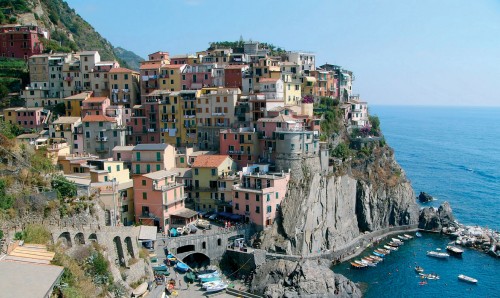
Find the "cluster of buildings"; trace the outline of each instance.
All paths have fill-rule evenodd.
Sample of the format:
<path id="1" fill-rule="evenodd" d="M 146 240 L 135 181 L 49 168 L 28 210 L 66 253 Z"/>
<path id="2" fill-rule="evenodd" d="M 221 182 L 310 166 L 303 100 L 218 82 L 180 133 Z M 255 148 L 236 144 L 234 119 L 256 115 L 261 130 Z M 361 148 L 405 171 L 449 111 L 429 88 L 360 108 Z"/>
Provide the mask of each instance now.
<path id="1" fill-rule="evenodd" d="M 106 210 L 108 225 L 128 225 L 140 223 L 166 229 L 183 226 L 194 220 L 203 212 L 219 212 L 234 214 L 262 228 L 271 225 L 279 213 L 280 205 L 286 194 L 291 172 L 285 160 L 317 157 L 322 149 L 320 123 L 322 115 L 315 112 L 311 98 L 328 97 L 339 99 L 344 112 L 346 125 L 361 127 L 368 123 L 367 104 L 352 94 L 353 73 L 329 63 L 316 68 L 314 54 L 302 52 L 287 52 L 276 57 L 256 42 L 247 42 L 242 49 L 211 49 L 190 55 L 170 56 L 168 52 L 154 52 L 141 64 L 139 72 L 121 67 L 116 61 L 101 61 L 98 51 L 71 53 L 38 54 L 28 57 L 31 83 L 20 93 L 27 105 L 4 110 L 4 121 L 20 125 L 31 132 L 18 137 L 31 143 L 38 149 L 43 148 L 69 179 L 77 183 L 81 191 L 90 195 L 98 193 L 101 206 Z M 64 106 L 65 115 L 56 118 L 47 110 L 54 105 Z"/>

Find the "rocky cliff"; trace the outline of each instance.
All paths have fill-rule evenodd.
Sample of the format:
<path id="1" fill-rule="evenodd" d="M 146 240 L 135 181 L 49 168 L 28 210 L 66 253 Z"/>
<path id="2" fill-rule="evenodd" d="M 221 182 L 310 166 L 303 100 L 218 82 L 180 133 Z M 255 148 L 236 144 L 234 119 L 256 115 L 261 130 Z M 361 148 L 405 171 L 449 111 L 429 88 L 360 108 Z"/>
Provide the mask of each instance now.
<path id="1" fill-rule="evenodd" d="M 327 260 L 308 260 L 301 262 L 295 262 L 283 260 L 272 260 L 259 267 L 253 279 L 251 288 L 252 292 L 261 294 L 268 298 L 289 297 L 361 297 L 361 292 L 357 286 L 343 276 L 335 273 L 328 268 Z"/>
<path id="2" fill-rule="evenodd" d="M 307 255 L 329 250 L 334 251 L 340 249 L 362 233 L 400 225 L 416 224 L 418 220 L 418 209 L 410 182 L 406 178 L 404 172 L 394 159 L 393 150 L 386 146 L 377 146 L 368 155 L 356 157 L 335 168 L 320 166 L 320 160 L 302 160 L 299 164 L 292 164 L 292 177 L 287 196 L 282 204 L 280 219 L 275 222 L 272 228 L 263 232 L 261 236 L 261 247 L 270 251 L 284 252 L 288 254 Z"/>

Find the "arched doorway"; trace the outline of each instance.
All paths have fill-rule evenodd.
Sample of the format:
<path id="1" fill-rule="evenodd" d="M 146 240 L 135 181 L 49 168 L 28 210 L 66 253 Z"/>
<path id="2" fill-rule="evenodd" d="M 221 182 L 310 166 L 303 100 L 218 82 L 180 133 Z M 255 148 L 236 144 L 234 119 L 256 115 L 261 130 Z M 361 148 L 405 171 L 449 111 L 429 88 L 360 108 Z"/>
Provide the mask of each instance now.
<path id="1" fill-rule="evenodd" d="M 70 248 L 72 247 L 72 243 L 70 233 L 68 232 L 62 232 L 58 238 L 58 242 L 59 241 L 66 247 Z"/>
<path id="2" fill-rule="evenodd" d="M 125 242 L 127 249 L 128 254 L 133 258 L 135 257 L 133 249 L 133 246 L 132 241 L 130 237 L 126 237 L 125 240 Z"/>
<path id="3" fill-rule="evenodd" d="M 97 237 L 98 236 L 94 233 L 93 233 L 91 234 L 90 234 L 88 239 L 90 240 L 88 241 L 93 241 L 97 243 L 98 242 Z"/>
<path id="4" fill-rule="evenodd" d="M 115 245 L 115 250 L 118 258 L 116 261 L 116 263 L 123 267 L 125 267 L 126 266 L 123 249 L 121 239 L 119 236 L 116 236 L 113 240 L 113 241 Z"/>
<path id="5" fill-rule="evenodd" d="M 183 262 L 192 268 L 201 268 L 210 265 L 210 258 L 206 255 L 202 253 L 193 253 L 183 258 Z"/>
<path id="6" fill-rule="evenodd" d="M 76 234 L 74 238 L 74 243 L 77 245 L 84 245 L 85 243 L 85 239 L 83 233 L 80 232 Z"/>

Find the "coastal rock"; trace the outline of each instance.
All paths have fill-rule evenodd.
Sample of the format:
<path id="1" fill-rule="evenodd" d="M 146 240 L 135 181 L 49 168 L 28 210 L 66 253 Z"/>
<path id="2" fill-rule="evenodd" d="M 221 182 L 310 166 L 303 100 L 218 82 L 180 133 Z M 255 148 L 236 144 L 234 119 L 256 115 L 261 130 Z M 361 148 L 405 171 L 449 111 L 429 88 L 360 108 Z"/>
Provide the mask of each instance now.
<path id="1" fill-rule="evenodd" d="M 424 208 L 420 211 L 419 220 L 419 228 L 421 229 L 433 231 L 440 231 L 444 228 L 454 228 L 458 227 L 456 222 L 450 205 L 448 202 L 444 202 L 438 209 L 431 207 Z"/>
<path id="2" fill-rule="evenodd" d="M 418 197 L 419 201 L 423 203 L 426 203 L 434 200 L 434 198 L 428 194 L 424 192 L 420 192 L 419 196 Z"/>
<path id="3" fill-rule="evenodd" d="M 267 262 L 258 268 L 253 278 L 251 288 L 252 292 L 260 294 L 270 298 L 286 297 L 290 298 L 295 297 L 362 297 L 360 289 L 352 282 L 347 279 L 343 276 L 335 273 L 330 269 L 328 261 L 322 260 L 307 260 L 299 262 L 295 262 L 286 260 L 273 260 Z"/>
<path id="4" fill-rule="evenodd" d="M 300 167 L 295 167 L 286 197 L 282 203 L 281 214 L 272 227 L 261 234 L 261 248 L 271 252 L 277 252 L 298 255 L 313 255 L 320 252 L 337 251 L 345 247 L 358 236 L 366 232 L 374 231 L 393 226 L 417 224 L 418 220 L 418 208 L 415 201 L 413 190 L 403 171 L 394 159 L 393 152 L 389 147 L 375 149 L 369 158 L 352 161 L 339 170 L 322 171 L 318 168 L 319 160 L 301 161 Z"/>

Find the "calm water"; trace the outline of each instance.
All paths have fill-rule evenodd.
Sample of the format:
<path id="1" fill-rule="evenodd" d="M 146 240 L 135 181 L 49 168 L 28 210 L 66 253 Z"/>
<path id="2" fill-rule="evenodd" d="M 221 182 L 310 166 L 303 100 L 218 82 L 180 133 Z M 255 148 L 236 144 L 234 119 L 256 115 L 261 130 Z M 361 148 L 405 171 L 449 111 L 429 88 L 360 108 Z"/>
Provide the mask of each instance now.
<path id="1" fill-rule="evenodd" d="M 395 150 L 397 159 L 412 182 L 415 192 L 425 191 L 439 200 L 431 204 L 437 206 L 444 201 L 449 201 L 458 220 L 465 224 L 476 224 L 500 230 L 500 131 L 500 108 L 393 107 L 383 106 L 371 107 L 371 113 L 379 116 L 386 139 Z M 361 284 L 367 288 L 366 297 L 499 297 L 500 285 L 498 271 L 500 267 L 500 261 L 476 251 L 467 250 L 462 259 L 453 258 L 442 260 L 427 257 L 425 253 L 428 249 L 445 248 L 449 239 L 435 235 L 425 234 L 423 238 L 412 240 L 376 267 L 365 270 L 351 270 L 348 264 L 339 265 L 334 270 Z M 440 280 L 430 280 L 427 285 L 421 286 L 414 270 L 415 263 L 423 267 L 427 273 L 434 272 L 441 276 Z M 471 285 L 457 280 L 458 273 L 468 275 L 480 280 L 477 285 Z"/>

